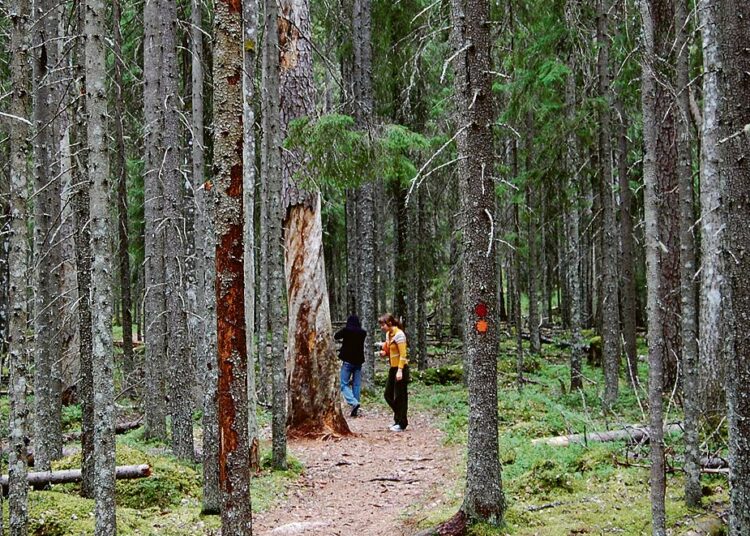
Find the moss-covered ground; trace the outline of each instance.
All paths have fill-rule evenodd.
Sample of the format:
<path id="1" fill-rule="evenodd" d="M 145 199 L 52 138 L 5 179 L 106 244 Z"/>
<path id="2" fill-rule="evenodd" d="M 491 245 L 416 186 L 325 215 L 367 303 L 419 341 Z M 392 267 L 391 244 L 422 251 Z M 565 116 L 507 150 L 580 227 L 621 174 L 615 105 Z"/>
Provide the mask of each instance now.
<path id="1" fill-rule="evenodd" d="M 524 373 L 527 381 L 520 392 L 516 386 L 515 340 L 502 341 L 498 366 L 498 404 L 500 451 L 503 485 L 507 504 L 506 525 L 500 529 L 480 526 L 471 529 L 475 535 L 511 534 L 517 536 L 599 534 L 651 535 L 651 503 L 649 495 L 648 447 L 615 442 L 558 447 L 531 443 L 537 438 L 605 430 L 624 424 L 647 423 L 646 391 L 635 392 L 623 376 L 620 386 L 620 396 L 613 415 L 602 414 L 600 398 L 604 384 L 602 370 L 585 365 L 584 374 L 586 379 L 583 391 L 569 392 L 569 351 L 550 344 L 543 345 L 542 355 L 532 356 L 526 351 Z M 468 409 L 466 390 L 450 371 L 430 371 L 420 376 L 431 379 L 445 377 L 446 381 L 413 382 L 410 393 L 410 406 L 437 414 L 447 442 L 465 446 Z M 681 435 L 667 437 L 668 464 L 677 469 L 669 474 L 666 502 L 669 533 L 677 535 L 690 531 L 698 518 L 725 510 L 728 498 L 726 477 L 704 477 L 704 505 L 709 512 L 688 510 L 684 503 L 683 480 L 680 471 Z M 451 517 L 460 506 L 463 482 L 458 482 L 447 493 L 447 501 L 420 520 L 418 529 L 433 526 Z M 666 419 L 671 422 L 680 420 L 679 408 L 672 402 Z M 647 366 L 642 362 L 639 373 L 642 385 L 646 386 Z M 451 369 L 450 361 L 438 352 L 444 369 Z M 460 353 L 452 360 L 460 364 Z M 642 343 L 639 351 L 647 351 Z"/>

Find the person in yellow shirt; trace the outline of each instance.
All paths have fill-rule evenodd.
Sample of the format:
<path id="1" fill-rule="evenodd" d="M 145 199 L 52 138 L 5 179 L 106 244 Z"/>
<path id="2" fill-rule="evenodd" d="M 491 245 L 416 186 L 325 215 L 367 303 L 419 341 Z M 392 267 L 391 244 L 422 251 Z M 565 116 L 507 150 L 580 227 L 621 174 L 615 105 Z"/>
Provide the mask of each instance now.
<path id="1" fill-rule="evenodd" d="M 409 379 L 409 372 L 407 352 L 407 341 L 401 324 L 390 313 L 386 313 L 378 319 L 381 330 L 387 335 L 380 352 L 381 356 L 388 358 L 390 366 L 385 390 L 384 398 L 394 412 L 394 423 L 389 429 L 395 432 L 403 432 L 408 425 L 407 413 L 408 409 L 408 397 L 407 386 Z"/>

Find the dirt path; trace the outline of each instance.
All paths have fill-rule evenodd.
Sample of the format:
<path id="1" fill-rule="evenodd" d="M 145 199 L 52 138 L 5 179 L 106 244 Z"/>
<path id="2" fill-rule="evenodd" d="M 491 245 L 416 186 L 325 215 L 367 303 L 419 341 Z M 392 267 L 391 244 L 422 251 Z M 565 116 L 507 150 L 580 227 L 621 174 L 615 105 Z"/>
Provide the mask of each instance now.
<path id="1" fill-rule="evenodd" d="M 455 482 L 458 459 L 458 450 L 442 446 L 440 433 L 429 417 L 422 415 L 411 416 L 408 430 L 402 433 L 391 432 L 387 429 L 391 422 L 390 414 L 380 408 L 367 408 L 361 417 L 347 420 L 356 436 L 326 441 L 294 441 L 289 444 L 290 451 L 305 464 L 305 473 L 277 508 L 254 516 L 253 525 L 254 533 L 263 536 L 309 535 L 330 536 L 355 534 L 359 536 L 396 536 L 412 534 L 406 524 L 409 512 L 419 511 L 420 507 L 432 509 L 439 505 L 447 485 Z"/>

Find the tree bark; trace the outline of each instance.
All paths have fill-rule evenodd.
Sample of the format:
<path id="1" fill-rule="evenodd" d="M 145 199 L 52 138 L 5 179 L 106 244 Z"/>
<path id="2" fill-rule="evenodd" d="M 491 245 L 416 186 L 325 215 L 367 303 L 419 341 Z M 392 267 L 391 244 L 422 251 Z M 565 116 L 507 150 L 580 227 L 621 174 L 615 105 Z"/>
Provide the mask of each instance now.
<path id="1" fill-rule="evenodd" d="M 9 497 L 9 535 L 14 536 L 23 536 L 27 535 L 28 513 L 27 462 L 28 409 L 26 395 L 28 378 L 27 305 L 27 289 L 29 273 L 27 220 L 28 187 L 27 183 L 30 129 L 27 122 L 18 119 L 11 129 L 10 142 L 10 249 L 8 258 L 9 278 L 9 307 L 8 332 L 10 416 L 9 429 L 10 434 L 8 463 L 10 484 Z M 12 7 L 15 15 L 11 32 L 11 62 L 12 90 L 10 111 L 16 118 L 24 118 L 28 116 L 30 80 L 28 69 L 29 48 L 30 0 L 14 0 Z"/>
<path id="2" fill-rule="evenodd" d="M 303 153 L 286 151 L 282 158 L 284 233 L 288 315 L 287 370 L 289 391 L 287 425 L 289 434 L 293 436 L 320 436 L 331 433 L 344 434 L 350 432 L 342 414 L 336 373 L 337 361 L 332 345 L 332 334 L 323 251 L 320 194 L 306 191 L 296 182 L 296 176 L 304 171 L 306 157 Z M 314 113 L 313 97 L 312 46 L 307 36 L 312 35 L 308 0 L 282 0 L 278 28 L 281 51 L 280 64 L 281 127 L 283 138 L 291 121 Z M 362 288 L 362 313 L 363 325 L 373 321 L 374 259 L 369 259 L 369 277 L 360 272 L 361 281 L 369 280 L 371 288 Z M 372 188 L 362 186 L 358 197 L 364 203 L 366 197 L 372 205 Z M 367 258 L 367 245 L 362 244 L 363 260 Z"/>
<path id="3" fill-rule="evenodd" d="M 612 102 L 610 83 L 609 54 L 610 48 L 609 22 L 610 0 L 599 0 L 597 17 L 598 21 L 597 38 L 599 42 L 598 72 L 599 80 L 599 94 L 606 104 L 600 107 L 599 124 L 598 156 L 602 214 L 602 266 L 601 279 L 602 297 L 602 346 L 605 387 L 603 398 L 604 411 L 610 411 L 616 404 L 619 391 L 620 351 L 620 331 L 619 327 L 617 237 L 614 201 L 613 193 L 610 107 Z"/>
<path id="4" fill-rule="evenodd" d="M 268 242 L 267 264 L 268 268 L 268 305 L 274 304 L 273 311 L 269 313 L 268 326 L 272 334 L 270 359 L 272 380 L 272 448 L 273 466 L 278 469 L 286 469 L 287 421 L 287 381 L 283 334 L 284 316 L 283 311 L 284 261 L 282 247 L 282 201 L 281 138 L 279 128 L 281 121 L 279 95 L 280 78 L 279 47 L 279 6 L 275 0 L 264 0 L 265 22 L 264 26 L 262 99 L 264 108 L 263 145 L 265 160 L 266 199 L 268 210 L 267 238 Z"/>
<path id="5" fill-rule="evenodd" d="M 245 315 L 248 371 L 247 377 L 248 403 L 248 440 L 250 451 L 250 468 L 258 471 L 260 467 L 259 452 L 259 433 L 257 417 L 257 401 L 255 368 L 254 364 L 255 306 L 255 251 L 254 220 L 256 171 L 255 164 L 255 126 L 254 97 L 255 69 L 257 45 L 258 5 L 257 0 L 243 0 L 243 7 L 243 123 L 243 189 L 244 241 Z"/>
<path id="6" fill-rule="evenodd" d="M 38 462 L 41 469 L 49 469 L 51 460 L 60 458 L 62 448 L 60 363 L 58 337 L 61 324 L 59 311 L 60 269 L 59 229 L 61 206 L 60 172 L 59 159 L 57 106 L 59 97 L 56 69 L 58 69 L 58 51 L 59 11 L 54 0 L 35 0 L 33 7 L 34 24 L 32 57 L 33 71 L 34 161 L 34 188 L 36 193 L 34 201 L 34 277 L 35 297 L 33 321 L 34 329 L 34 350 L 35 438 Z"/>
<path id="7" fill-rule="evenodd" d="M 106 122 L 107 114 L 106 69 L 106 9 L 103 0 L 87 0 L 85 12 L 85 30 L 87 135 L 89 143 L 89 170 L 91 179 L 90 202 L 91 251 L 92 258 L 91 273 L 92 352 L 94 399 L 94 474 L 95 526 L 96 534 L 103 536 L 116 534 L 115 497 L 114 366 L 112 335 L 112 254 L 111 231 L 109 223 L 110 195 L 110 181 Z"/>
<path id="8" fill-rule="evenodd" d="M 459 170 L 464 250 L 463 268 L 465 277 L 473 283 L 464 287 L 463 306 L 466 317 L 477 321 L 477 306 L 484 305 L 488 327 L 486 332 L 474 325 L 466 326 L 465 342 L 468 362 L 469 416 L 467 483 L 461 511 L 472 521 L 480 521 L 495 525 L 502 524 L 505 507 L 498 454 L 497 409 L 497 343 L 498 323 L 495 302 L 495 257 L 493 253 L 492 212 L 495 195 L 491 177 L 494 161 L 492 124 L 494 120 L 490 76 L 491 64 L 490 59 L 489 2 L 482 0 L 454 0 L 452 4 L 453 46 L 458 53 L 455 63 L 455 92 L 460 127 L 465 129 L 458 138 L 459 155 L 467 157 L 459 163 Z"/>
<path id="9" fill-rule="evenodd" d="M 750 60 L 747 48 L 750 37 L 750 3 L 722 0 L 717 3 L 716 19 L 719 24 L 715 28 L 718 43 L 720 68 L 718 75 L 719 112 L 720 122 L 719 131 L 720 141 L 718 147 L 721 166 L 722 184 L 727 185 L 723 198 L 727 200 L 726 239 L 725 259 L 728 270 L 730 291 L 729 298 L 734 323 L 729 325 L 732 351 L 728 353 L 726 391 L 728 410 L 730 479 L 730 508 L 729 536 L 738 536 L 750 533 L 750 389 L 750 335 L 747 329 L 747 322 L 750 318 L 750 292 L 746 280 L 750 272 L 750 174 L 750 88 L 749 84 Z"/>
<path id="10" fill-rule="evenodd" d="M 27 474 L 26 486 L 31 486 L 36 489 L 42 489 L 49 485 L 80 482 L 82 478 L 81 470 L 74 469 L 66 470 L 35 472 L 31 472 Z M 115 473 L 115 479 L 136 479 L 149 477 L 151 474 L 151 469 L 148 464 L 139 465 L 117 466 Z M 5 490 L 8 486 L 8 475 L 2 475 L 0 478 L 0 484 Z"/>
<path id="11" fill-rule="evenodd" d="M 719 72 L 722 67 L 717 46 L 717 34 L 719 30 L 715 3 L 702 0 L 698 10 L 702 35 L 704 65 L 703 86 L 703 114 L 701 150 L 700 202 L 701 226 L 701 272 L 699 319 L 699 376 L 701 380 L 701 405 L 708 421 L 718 424 L 725 414 L 724 386 L 726 355 L 728 340 L 726 332 L 731 320 L 731 309 L 722 303 L 722 298 L 728 294 L 727 267 L 722 256 L 726 201 L 722 196 L 723 188 L 723 178 L 720 173 L 719 134 Z"/>
<path id="12" fill-rule="evenodd" d="M 665 338 L 665 315 L 669 313 L 664 298 L 667 284 L 662 264 L 669 253 L 664 251 L 664 230 L 659 223 L 664 223 L 662 209 L 666 201 L 664 187 L 666 182 L 658 175 L 663 165 L 662 159 L 667 159 L 664 135 L 670 135 L 671 124 L 665 124 L 665 109 L 668 105 L 668 97 L 657 81 L 659 75 L 657 58 L 662 58 L 665 35 L 660 34 L 674 22 L 672 0 L 642 0 L 641 9 L 645 47 L 643 60 L 642 95 L 644 134 L 644 154 L 643 169 L 645 189 L 644 197 L 647 259 L 648 316 L 649 368 L 649 401 L 651 448 L 651 475 L 652 535 L 666 536 L 665 519 L 665 460 L 663 430 L 663 408 L 662 395 L 664 384 L 664 366 L 668 344 Z"/>
<path id="13" fill-rule="evenodd" d="M 164 441 L 167 437 L 166 428 L 166 406 L 162 363 L 166 356 L 166 335 L 163 248 L 164 244 L 162 224 L 163 210 L 163 195 L 160 178 L 162 137 L 163 127 L 160 113 L 162 93 L 161 86 L 162 45 L 158 24 L 160 16 L 159 1 L 144 2 L 144 53 L 144 191 L 145 273 L 145 306 L 144 311 L 146 347 L 145 352 L 145 373 L 146 381 L 145 400 L 146 422 L 145 437 Z"/>
<path id="14" fill-rule="evenodd" d="M 692 164 L 692 143 L 689 92 L 690 88 L 688 34 L 690 27 L 685 0 L 675 0 L 674 21 L 676 36 L 675 48 L 676 52 L 677 112 L 676 116 L 680 210 L 680 262 L 682 358 L 681 374 L 685 429 L 685 496 L 687 505 L 694 508 L 701 506 L 702 490 L 700 480 L 700 454 L 698 428 L 700 411 L 699 401 L 697 319 L 696 257 L 693 230 L 695 223 L 694 194 Z"/>
<path id="15" fill-rule="evenodd" d="M 191 364 L 185 305 L 185 283 L 182 271 L 185 265 L 185 250 L 186 238 L 184 234 L 182 176 L 179 167 L 179 117 L 178 72 L 176 43 L 177 35 L 177 5 L 173 1 L 163 0 L 158 18 L 161 22 L 162 56 L 160 93 L 163 122 L 163 154 L 159 176 L 163 187 L 164 219 L 164 267 L 167 319 L 167 332 L 166 377 L 169 387 L 167 396 L 172 430 L 172 451 L 176 457 L 185 460 L 194 460 L 192 405 L 192 390 L 194 374 Z"/>
<path id="16" fill-rule="evenodd" d="M 123 80 L 122 35 L 120 27 L 121 21 L 121 0 L 112 0 L 114 43 L 114 103 L 116 150 L 116 162 L 118 223 L 118 253 L 122 317 L 121 322 L 123 333 L 123 390 L 136 384 L 132 337 L 132 308 L 128 224 L 128 208 L 126 150 L 124 131 L 124 111 Z"/>
<path id="17" fill-rule="evenodd" d="M 242 75 L 243 67 L 242 2 L 222 0 L 215 3 L 214 22 L 214 56 L 213 60 L 215 145 L 214 165 L 216 182 L 215 224 L 216 228 L 216 287 L 218 354 L 219 478 L 221 493 L 222 532 L 226 534 L 252 534 L 248 430 L 247 423 L 247 355 L 244 299 L 243 240 L 243 177 L 242 166 L 243 144 L 243 122 Z"/>

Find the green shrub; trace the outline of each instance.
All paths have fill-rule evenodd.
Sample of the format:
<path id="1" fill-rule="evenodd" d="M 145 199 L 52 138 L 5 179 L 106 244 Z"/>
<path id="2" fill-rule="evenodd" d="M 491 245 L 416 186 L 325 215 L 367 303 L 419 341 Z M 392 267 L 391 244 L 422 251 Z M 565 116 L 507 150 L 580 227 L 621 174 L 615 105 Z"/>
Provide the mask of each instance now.
<path id="1" fill-rule="evenodd" d="M 417 371 L 414 375 L 416 378 L 426 385 L 445 385 L 462 383 L 463 379 L 463 368 L 459 365 L 450 365 L 442 367 L 431 368 L 421 371 Z"/>

